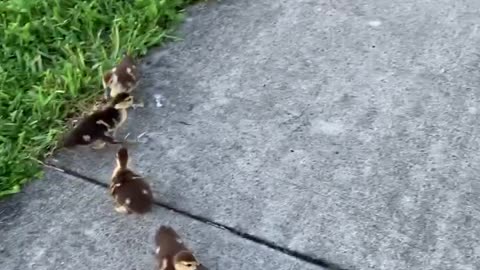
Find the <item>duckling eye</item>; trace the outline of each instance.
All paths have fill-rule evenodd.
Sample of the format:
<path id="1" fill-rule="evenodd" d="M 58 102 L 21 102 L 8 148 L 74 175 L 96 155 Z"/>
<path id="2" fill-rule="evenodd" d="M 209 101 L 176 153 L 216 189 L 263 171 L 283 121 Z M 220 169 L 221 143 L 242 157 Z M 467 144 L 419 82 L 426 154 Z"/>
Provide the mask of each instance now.
<path id="1" fill-rule="evenodd" d="M 193 264 L 189 263 L 185 265 L 188 267 L 191 267 L 192 265 Z"/>

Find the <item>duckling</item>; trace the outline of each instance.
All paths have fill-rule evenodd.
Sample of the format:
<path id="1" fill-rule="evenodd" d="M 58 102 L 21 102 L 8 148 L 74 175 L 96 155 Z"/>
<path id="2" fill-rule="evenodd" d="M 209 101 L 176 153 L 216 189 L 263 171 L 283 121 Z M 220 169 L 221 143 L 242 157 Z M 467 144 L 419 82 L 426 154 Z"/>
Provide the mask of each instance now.
<path id="1" fill-rule="evenodd" d="M 153 202 L 152 192 L 150 186 L 145 182 L 141 176 L 133 172 L 128 166 L 129 161 L 128 150 L 124 147 L 119 149 L 116 155 L 116 167 L 113 172 L 111 179 L 110 192 L 116 203 L 115 210 L 120 213 L 127 214 L 134 212 L 138 214 L 143 214 L 151 210 Z"/>
<path id="2" fill-rule="evenodd" d="M 159 270 L 196 270 L 205 269 L 199 262 L 191 250 L 186 247 L 183 241 L 172 227 L 166 226 L 160 226 L 155 235 L 156 252 L 155 250 Z"/>
<path id="3" fill-rule="evenodd" d="M 94 112 L 100 110 L 104 109 L 107 105 L 108 106 L 107 100 L 103 99 L 101 100 L 96 100 L 92 106 L 91 109 L 85 109 L 81 114 L 81 115 L 74 118 L 70 119 L 69 123 L 71 127 L 75 127 L 81 119 Z"/>
<path id="4" fill-rule="evenodd" d="M 125 92 L 130 93 L 137 87 L 139 74 L 136 64 L 134 60 L 130 55 L 126 54 L 119 64 L 104 74 L 102 81 L 104 88 L 104 97 L 106 101 L 110 97 L 112 98 L 121 93 Z M 143 107 L 143 102 L 138 104 L 133 104 L 133 107 Z M 110 89 L 110 93 L 108 93 L 108 89 Z"/>
<path id="5" fill-rule="evenodd" d="M 122 143 L 114 139 L 117 130 L 127 120 L 127 110 L 133 103 L 133 96 L 127 93 L 121 93 L 111 100 L 110 104 L 106 107 L 100 110 L 96 111 L 82 119 L 70 132 L 65 138 L 62 146 L 69 148 L 78 145 L 85 145 L 94 144 L 93 149 L 99 149 L 104 147 L 107 142 L 111 144 L 118 144 Z M 113 137 L 108 134 L 113 131 Z"/>

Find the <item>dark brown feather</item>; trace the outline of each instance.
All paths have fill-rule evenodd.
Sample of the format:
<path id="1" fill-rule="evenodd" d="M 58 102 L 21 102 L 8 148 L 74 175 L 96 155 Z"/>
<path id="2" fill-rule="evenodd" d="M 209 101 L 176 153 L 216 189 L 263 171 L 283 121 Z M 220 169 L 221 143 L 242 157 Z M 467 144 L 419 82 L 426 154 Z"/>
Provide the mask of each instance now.
<path id="1" fill-rule="evenodd" d="M 117 76 L 118 80 L 118 82 L 124 86 L 124 87 L 129 88 L 135 83 L 138 77 L 138 74 L 135 62 L 131 56 L 128 55 L 127 54 L 117 66 L 115 72 Z M 129 67 L 133 76 L 128 72 L 126 71 Z"/>
<path id="2" fill-rule="evenodd" d="M 143 214 L 148 212 L 152 209 L 153 199 L 151 190 L 149 185 L 144 181 L 142 177 L 132 172 L 131 170 L 125 168 L 119 170 L 112 179 L 112 188 L 113 186 L 112 194 L 115 199 L 120 205 L 124 205 L 131 211 L 139 214 Z M 130 202 L 127 206 L 126 201 L 128 198 Z M 146 193 L 143 191 L 147 191 Z"/>
<path id="3" fill-rule="evenodd" d="M 116 122 L 120 121 L 120 115 L 119 111 L 112 107 L 108 107 L 103 110 L 95 112 L 81 120 L 66 136 L 63 143 L 64 147 L 72 147 L 78 145 L 87 145 L 97 140 L 105 140 L 105 134 L 108 132 L 109 128 L 113 128 Z M 100 120 L 107 124 L 108 127 L 103 124 L 96 123 Z M 85 138 L 89 138 L 88 140 Z"/>
<path id="4" fill-rule="evenodd" d="M 119 143 L 105 133 L 107 132 L 115 127 L 121 119 L 121 112 L 114 106 L 132 97 L 127 93 L 121 93 L 114 98 L 112 100 L 108 106 L 100 110 L 96 111 L 82 119 L 65 137 L 63 141 L 63 147 L 73 147 L 77 145 L 87 145 L 92 143 L 97 140 L 102 140 L 111 143 Z"/>

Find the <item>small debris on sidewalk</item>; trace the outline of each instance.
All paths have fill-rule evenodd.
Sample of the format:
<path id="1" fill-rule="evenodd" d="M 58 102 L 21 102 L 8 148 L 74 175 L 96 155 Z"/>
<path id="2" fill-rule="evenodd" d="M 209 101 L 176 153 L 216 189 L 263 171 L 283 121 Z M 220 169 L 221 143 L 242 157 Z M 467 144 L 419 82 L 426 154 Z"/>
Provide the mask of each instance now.
<path id="1" fill-rule="evenodd" d="M 137 139 L 139 139 L 145 135 L 146 134 L 147 134 L 146 130 L 145 132 L 142 132 L 139 136 L 138 134 Z"/>
<path id="2" fill-rule="evenodd" d="M 136 141 L 142 143 L 147 143 L 149 140 L 148 132 L 146 131 L 144 132 L 143 132 L 137 136 Z"/>
<path id="3" fill-rule="evenodd" d="M 161 94 L 154 94 L 154 97 L 156 105 L 157 108 L 162 107 L 163 107 L 163 103 L 162 102 L 164 98 L 163 97 Z"/>

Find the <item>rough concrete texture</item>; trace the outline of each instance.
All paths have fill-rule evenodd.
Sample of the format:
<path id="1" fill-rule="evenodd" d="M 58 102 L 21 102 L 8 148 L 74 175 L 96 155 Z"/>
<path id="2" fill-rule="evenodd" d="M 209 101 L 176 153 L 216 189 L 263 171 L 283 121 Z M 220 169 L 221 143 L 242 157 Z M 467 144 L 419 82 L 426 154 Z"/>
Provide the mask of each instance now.
<path id="1" fill-rule="evenodd" d="M 125 133 L 130 132 L 130 140 L 145 131 L 141 144 L 130 147 L 136 168 L 150 178 L 158 200 L 314 257 L 323 258 L 352 269 L 478 269 L 480 260 L 480 185 L 478 180 L 480 173 L 479 82 L 480 0 L 397 1 L 383 0 L 336 1 L 316 0 L 228 0 L 192 8 L 181 33 L 184 39 L 147 58 L 144 65 L 144 81 L 137 92 L 146 100 L 146 108 L 132 111 Z M 58 155 L 58 164 L 106 183 L 113 167 L 114 147 L 96 152 L 82 150 Z M 159 93 L 163 96 L 163 106 L 157 107 L 153 97 Z"/>
<path id="2" fill-rule="evenodd" d="M 45 180 L 39 181 L 29 186 L 21 193 L 10 200 L 0 202 L 0 253 L 1 269 L 8 270 L 48 269 L 77 270 L 101 269 L 105 270 L 130 269 L 154 269 L 155 264 L 154 257 L 155 246 L 153 238 L 156 230 L 161 224 L 173 226 L 188 245 L 194 250 L 201 261 L 211 270 L 226 270 L 270 269 L 291 270 L 298 269 L 321 270 L 321 268 L 301 262 L 291 257 L 241 238 L 228 232 L 190 219 L 158 207 L 154 208 L 153 212 L 145 216 L 124 216 L 113 211 L 113 206 L 106 189 L 88 183 L 76 178 L 55 172 L 49 171 Z"/>

